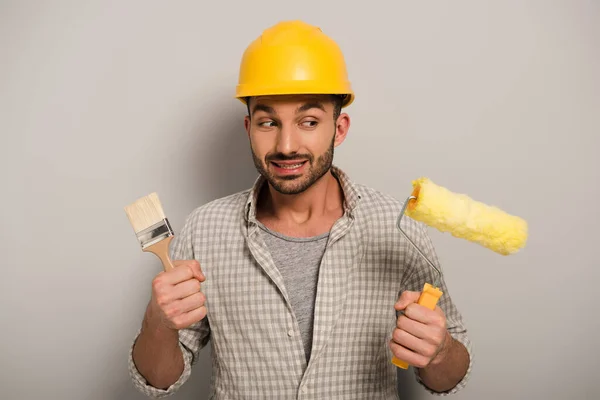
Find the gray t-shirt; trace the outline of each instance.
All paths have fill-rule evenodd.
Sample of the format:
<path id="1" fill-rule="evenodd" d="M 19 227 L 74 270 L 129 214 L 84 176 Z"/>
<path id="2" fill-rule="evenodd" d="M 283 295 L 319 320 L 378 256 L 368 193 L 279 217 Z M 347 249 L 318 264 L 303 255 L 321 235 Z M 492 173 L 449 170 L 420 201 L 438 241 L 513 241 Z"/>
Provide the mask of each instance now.
<path id="1" fill-rule="evenodd" d="M 283 278 L 285 287 L 289 297 L 290 302 L 298 323 L 304 346 L 307 362 L 310 357 L 312 342 L 313 318 L 319 268 L 325 249 L 329 233 L 309 238 L 297 238 L 286 236 L 271 230 L 259 223 L 263 231 L 267 233 L 263 237 L 273 259 Z"/>

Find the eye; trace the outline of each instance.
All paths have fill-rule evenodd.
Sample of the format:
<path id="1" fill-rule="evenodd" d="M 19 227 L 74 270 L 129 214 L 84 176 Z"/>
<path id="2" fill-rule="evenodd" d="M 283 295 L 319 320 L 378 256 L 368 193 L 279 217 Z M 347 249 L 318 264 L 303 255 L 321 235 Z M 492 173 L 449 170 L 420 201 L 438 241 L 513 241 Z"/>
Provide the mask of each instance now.
<path id="1" fill-rule="evenodd" d="M 275 127 L 276 125 L 275 121 L 269 120 L 267 121 L 259 122 L 258 125 L 260 127 Z"/>
<path id="2" fill-rule="evenodd" d="M 302 126 L 308 128 L 313 128 L 317 126 L 318 125 L 318 121 L 312 120 L 306 120 L 301 123 Z"/>

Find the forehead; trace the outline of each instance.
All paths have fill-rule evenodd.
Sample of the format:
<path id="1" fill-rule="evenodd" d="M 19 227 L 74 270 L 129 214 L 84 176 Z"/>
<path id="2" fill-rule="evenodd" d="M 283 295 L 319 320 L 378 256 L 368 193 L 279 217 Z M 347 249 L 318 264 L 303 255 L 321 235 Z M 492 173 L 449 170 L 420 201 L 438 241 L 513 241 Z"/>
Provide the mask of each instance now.
<path id="1" fill-rule="evenodd" d="M 258 105 L 262 105 L 277 109 L 291 108 L 295 109 L 309 103 L 316 103 L 320 104 L 329 112 L 333 107 L 332 99 L 329 95 L 309 94 L 300 94 L 298 95 L 272 95 L 255 97 L 250 99 L 249 105 L 251 109 L 255 108 Z"/>

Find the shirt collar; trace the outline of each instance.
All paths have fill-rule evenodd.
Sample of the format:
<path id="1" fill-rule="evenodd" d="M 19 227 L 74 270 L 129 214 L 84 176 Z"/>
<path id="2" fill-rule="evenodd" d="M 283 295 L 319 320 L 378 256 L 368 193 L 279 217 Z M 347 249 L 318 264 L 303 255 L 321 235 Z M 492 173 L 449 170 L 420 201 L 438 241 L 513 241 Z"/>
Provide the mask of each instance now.
<path id="1" fill-rule="evenodd" d="M 338 179 L 344 196 L 344 201 L 343 205 L 345 213 L 352 217 L 354 211 L 362 197 L 362 196 L 358 187 L 349 177 L 346 173 L 336 166 L 332 165 L 331 170 L 332 174 Z M 255 180 L 255 181 L 248 195 L 245 210 L 245 217 L 247 222 L 256 222 L 256 208 L 258 196 L 262 187 L 266 183 L 266 179 L 261 175 Z"/>

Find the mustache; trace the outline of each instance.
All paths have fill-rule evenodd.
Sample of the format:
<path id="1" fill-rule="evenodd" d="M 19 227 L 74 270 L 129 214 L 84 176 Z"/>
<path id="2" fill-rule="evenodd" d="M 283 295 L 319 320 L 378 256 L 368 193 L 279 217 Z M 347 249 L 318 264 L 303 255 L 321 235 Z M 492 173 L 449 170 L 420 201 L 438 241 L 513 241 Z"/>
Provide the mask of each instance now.
<path id="1" fill-rule="evenodd" d="M 313 160 L 313 156 L 309 154 L 291 153 L 293 154 L 276 153 L 272 153 L 274 154 L 269 154 L 265 157 L 265 161 L 267 162 L 276 161 L 287 161 L 301 159 L 307 159 L 311 164 Z"/>

